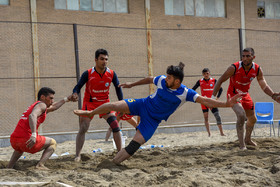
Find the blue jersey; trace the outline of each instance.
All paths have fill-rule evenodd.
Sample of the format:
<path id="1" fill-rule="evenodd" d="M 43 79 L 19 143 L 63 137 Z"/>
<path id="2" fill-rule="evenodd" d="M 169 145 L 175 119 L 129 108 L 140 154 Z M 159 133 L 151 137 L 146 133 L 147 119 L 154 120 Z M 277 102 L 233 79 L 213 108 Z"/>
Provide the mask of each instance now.
<path id="1" fill-rule="evenodd" d="M 183 104 L 187 101 L 194 102 L 199 95 L 198 93 L 191 89 L 188 89 L 185 85 L 181 84 L 179 88 L 174 90 L 166 87 L 166 82 L 165 80 L 166 76 L 162 75 L 154 78 L 153 82 L 157 87 L 157 89 L 155 93 L 151 95 L 144 99 L 144 104 L 145 102 L 146 109 L 151 117 L 158 120 L 167 120 L 172 113 Z"/>

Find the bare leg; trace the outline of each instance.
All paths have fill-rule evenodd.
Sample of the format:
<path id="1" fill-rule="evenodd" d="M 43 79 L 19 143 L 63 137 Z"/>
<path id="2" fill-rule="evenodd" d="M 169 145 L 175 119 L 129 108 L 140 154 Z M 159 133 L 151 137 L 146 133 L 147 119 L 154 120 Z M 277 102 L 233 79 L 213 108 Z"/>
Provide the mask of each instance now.
<path id="1" fill-rule="evenodd" d="M 211 111 L 213 114 L 216 120 L 218 128 L 219 128 L 220 134 L 221 136 L 225 136 L 225 134 L 223 132 L 222 123 L 221 118 L 219 112 L 217 108 L 212 108 Z"/>
<path id="2" fill-rule="evenodd" d="M 76 115 L 83 116 L 83 115 L 91 117 L 97 114 L 105 114 L 111 112 L 109 111 L 114 111 L 126 113 L 130 113 L 129 109 L 125 101 L 124 100 L 120 100 L 122 101 L 112 102 L 106 103 L 102 105 L 91 111 L 79 110 L 74 110 L 74 112 Z"/>
<path id="3" fill-rule="evenodd" d="M 79 131 L 76 137 L 76 152 L 75 161 L 78 162 L 81 160 L 80 153 L 81 155 L 81 151 L 85 141 L 85 135 L 89 127 L 91 120 L 90 118 L 85 117 L 81 117 L 80 120 L 79 127 Z"/>
<path id="4" fill-rule="evenodd" d="M 209 138 L 211 135 L 210 131 L 210 127 L 208 119 L 208 112 L 203 112 L 205 126 L 208 133 Z"/>
<path id="5" fill-rule="evenodd" d="M 123 150 L 119 151 L 113 160 L 113 161 L 115 164 L 119 164 L 130 157 L 131 155 L 128 154 L 125 149 L 121 149 Z M 137 130 L 135 135 L 133 139 L 135 141 L 142 145 L 143 144 L 145 143 L 145 139 L 144 138 L 140 132 L 141 131 Z"/>
<path id="6" fill-rule="evenodd" d="M 122 143 L 121 136 L 120 132 L 113 132 L 113 137 L 118 151 L 120 151 L 122 147 L 121 148 L 122 144 L 121 146 Z M 113 116 L 115 116 L 114 114 L 110 113 L 108 114 L 103 116 L 103 117 L 107 122 L 107 119 Z M 117 121 L 118 123 L 118 120 Z"/>
<path id="7" fill-rule="evenodd" d="M 48 168 L 44 166 L 45 162 L 49 159 L 55 150 L 56 148 L 56 141 L 54 139 L 46 137 L 46 141 L 44 146 L 43 146 L 41 150 L 45 150 L 44 151 L 42 155 L 40 160 L 36 166 L 37 169 L 44 170 L 49 170 Z"/>
<path id="8" fill-rule="evenodd" d="M 120 151 L 122 148 L 122 141 L 120 131 L 118 132 L 113 132 L 113 138 L 115 142 L 117 149 L 117 151 Z"/>
<path id="9" fill-rule="evenodd" d="M 110 127 L 109 127 L 106 134 L 105 139 L 105 141 L 109 141 L 108 140 L 111 134 L 112 130 Z"/>
<path id="10" fill-rule="evenodd" d="M 245 144 L 244 135 L 244 125 L 246 117 L 245 112 L 241 104 L 240 103 L 236 103 L 238 104 L 235 104 L 232 108 L 235 113 L 237 117 L 236 127 L 237 133 L 238 138 L 240 146 L 240 149 L 247 149 Z"/>
<path id="11" fill-rule="evenodd" d="M 19 152 L 15 150 L 14 151 L 9 162 L 7 166 L 7 168 L 13 168 L 17 160 L 22 156 L 23 152 Z"/>
<path id="12" fill-rule="evenodd" d="M 246 128 L 245 143 L 248 145 L 257 146 L 257 144 L 251 140 L 251 135 L 254 128 L 255 122 L 256 124 L 256 119 L 255 115 L 254 110 L 245 110 L 247 118 Z"/>
<path id="13" fill-rule="evenodd" d="M 133 117 L 130 119 L 126 121 L 132 125 L 132 126 L 136 128 L 137 126 L 137 122 Z"/>
<path id="14" fill-rule="evenodd" d="M 220 133 L 221 136 L 225 136 L 225 134 L 223 132 L 222 124 L 218 124 L 217 126 L 218 126 Z"/>

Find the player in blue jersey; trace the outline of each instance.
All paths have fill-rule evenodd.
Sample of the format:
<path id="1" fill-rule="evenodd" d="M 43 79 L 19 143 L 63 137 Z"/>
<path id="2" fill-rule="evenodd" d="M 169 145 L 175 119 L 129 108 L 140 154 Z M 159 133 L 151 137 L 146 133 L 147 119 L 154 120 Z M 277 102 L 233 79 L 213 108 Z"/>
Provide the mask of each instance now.
<path id="1" fill-rule="evenodd" d="M 167 76 L 163 75 L 155 77 L 148 77 L 133 83 L 120 84 L 121 87 L 126 88 L 130 88 L 139 85 L 154 83 L 157 87 L 156 92 L 146 98 L 138 99 L 127 99 L 115 102 L 106 103 L 92 111 L 74 110 L 74 113 L 78 115 L 85 115 L 91 117 L 97 114 L 105 113 L 109 111 L 117 111 L 134 115 L 140 116 L 140 123 L 137 128 L 138 130 L 129 145 L 117 153 L 117 154 L 113 160 L 114 163 L 118 164 L 132 156 L 139 148 L 143 144 L 151 138 L 158 126 L 162 120 L 167 120 L 172 113 L 180 106 L 187 101 L 199 103 L 211 108 L 216 107 L 232 107 L 240 96 L 239 94 L 224 102 L 201 96 L 191 89 L 189 89 L 184 85 L 182 83 L 184 76 L 183 68 L 185 64 L 181 63 L 177 66 L 170 65 L 167 69 Z"/>

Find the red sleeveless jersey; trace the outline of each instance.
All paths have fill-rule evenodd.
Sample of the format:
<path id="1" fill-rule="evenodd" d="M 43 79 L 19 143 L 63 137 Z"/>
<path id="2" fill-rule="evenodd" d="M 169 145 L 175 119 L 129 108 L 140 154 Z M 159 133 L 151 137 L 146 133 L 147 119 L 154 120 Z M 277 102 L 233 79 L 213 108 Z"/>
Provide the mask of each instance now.
<path id="1" fill-rule="evenodd" d="M 87 101 L 94 101 L 109 102 L 109 88 L 113 79 L 114 73 L 114 71 L 107 68 L 106 69 L 105 73 L 101 75 L 95 71 L 94 67 L 88 70 L 88 80 L 86 84 L 86 87 L 84 97 L 84 102 Z"/>
<path id="2" fill-rule="evenodd" d="M 201 89 L 201 95 L 203 96 L 207 96 L 205 97 L 211 98 L 213 91 L 215 83 L 216 80 L 213 78 L 208 79 L 210 80 L 206 80 L 203 78 L 199 80 Z"/>
<path id="3" fill-rule="evenodd" d="M 29 116 L 32 112 L 34 107 L 41 101 L 37 101 L 30 106 L 28 108 L 22 115 L 14 131 L 11 136 L 16 137 L 30 137 L 32 133 L 30 128 L 29 121 Z M 43 123 L 46 117 L 46 114 L 47 110 L 39 116 L 37 120 L 36 131 L 37 135 L 38 133 L 38 129 L 41 123 Z"/>
<path id="4" fill-rule="evenodd" d="M 228 89 L 228 93 L 232 93 L 235 94 L 239 93 L 243 95 L 243 96 L 247 95 L 250 88 L 250 85 L 254 78 L 258 75 L 260 67 L 259 66 L 259 65 L 253 62 L 252 65 L 252 66 L 247 73 L 242 65 L 242 61 L 240 61 L 233 64 L 233 65 L 235 68 L 235 72 L 233 76 L 231 77 L 230 78 L 230 83 Z"/>

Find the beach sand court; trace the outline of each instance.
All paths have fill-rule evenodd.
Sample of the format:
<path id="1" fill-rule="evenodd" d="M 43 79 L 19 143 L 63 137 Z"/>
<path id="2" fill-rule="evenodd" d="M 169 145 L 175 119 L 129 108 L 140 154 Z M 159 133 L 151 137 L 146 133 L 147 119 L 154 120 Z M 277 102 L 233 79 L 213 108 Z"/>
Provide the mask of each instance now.
<path id="1" fill-rule="evenodd" d="M 41 152 L 33 155 L 24 153 L 25 159 L 20 159 L 16 164 L 15 169 L 4 169 L 8 162 L 13 151 L 11 147 L 0 148 L 0 186 L 12 186 L 12 182 L 18 182 L 17 186 L 109 186 L 214 186 L 221 186 L 225 187 L 230 186 L 280 186 L 280 137 L 269 137 L 269 128 L 263 128 L 261 129 L 256 129 L 253 138 L 257 143 L 257 147 L 248 146 L 248 150 L 243 151 L 238 148 L 238 144 L 236 130 L 224 130 L 226 136 L 220 136 L 218 131 L 212 131 L 212 137 L 207 137 L 207 131 L 175 134 L 156 134 L 145 144 L 146 148 L 138 150 L 130 159 L 118 166 L 112 163 L 112 159 L 116 153 L 113 147 L 112 140 L 106 142 L 102 139 L 94 140 L 86 140 L 83 150 L 82 158 L 82 162 L 78 163 L 74 163 L 75 145 L 75 141 L 69 141 L 58 144 L 55 154 L 58 155 L 47 161 L 46 166 L 51 170 L 47 171 L 41 171 L 34 169 L 36 164 L 41 155 Z M 102 152 L 94 153 L 92 151 L 99 148 L 103 149 Z M 25 185 L 19 182 L 42 182 L 35 184 L 30 183 Z M 164 147 L 149 148 L 149 145 L 163 146 Z M 126 140 L 126 145 L 130 142 L 131 137 Z"/>

